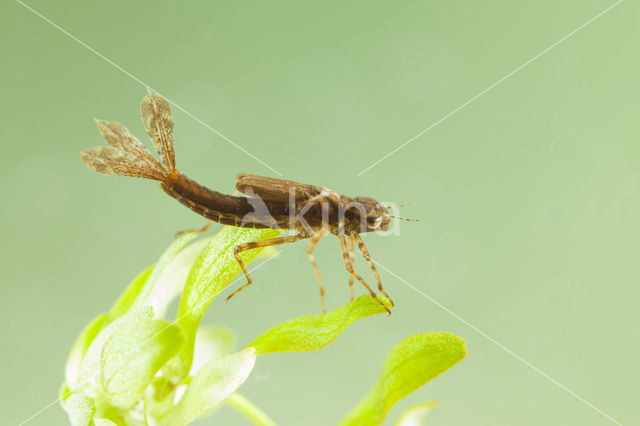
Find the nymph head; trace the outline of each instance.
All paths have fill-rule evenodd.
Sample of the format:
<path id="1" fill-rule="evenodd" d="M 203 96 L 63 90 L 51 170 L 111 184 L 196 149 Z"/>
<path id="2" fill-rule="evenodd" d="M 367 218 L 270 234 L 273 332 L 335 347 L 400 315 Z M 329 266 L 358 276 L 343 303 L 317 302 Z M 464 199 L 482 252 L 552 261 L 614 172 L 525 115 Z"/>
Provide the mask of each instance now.
<path id="1" fill-rule="evenodd" d="M 381 231 L 387 231 L 392 217 L 389 215 L 388 208 L 374 199 L 369 197 L 362 197 L 360 196 L 351 198 L 347 206 L 345 213 L 345 219 L 350 223 L 353 230 L 359 233 Z"/>

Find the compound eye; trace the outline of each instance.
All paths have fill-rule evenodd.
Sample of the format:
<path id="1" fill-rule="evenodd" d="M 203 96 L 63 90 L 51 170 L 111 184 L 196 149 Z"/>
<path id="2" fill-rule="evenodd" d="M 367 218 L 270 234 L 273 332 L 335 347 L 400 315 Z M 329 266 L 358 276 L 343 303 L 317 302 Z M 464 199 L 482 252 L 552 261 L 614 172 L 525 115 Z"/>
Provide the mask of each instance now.
<path id="1" fill-rule="evenodd" d="M 370 217 L 366 219 L 368 220 L 367 221 L 369 228 L 374 229 L 375 229 L 379 228 L 383 220 L 383 217 L 379 217 L 375 218 Z"/>

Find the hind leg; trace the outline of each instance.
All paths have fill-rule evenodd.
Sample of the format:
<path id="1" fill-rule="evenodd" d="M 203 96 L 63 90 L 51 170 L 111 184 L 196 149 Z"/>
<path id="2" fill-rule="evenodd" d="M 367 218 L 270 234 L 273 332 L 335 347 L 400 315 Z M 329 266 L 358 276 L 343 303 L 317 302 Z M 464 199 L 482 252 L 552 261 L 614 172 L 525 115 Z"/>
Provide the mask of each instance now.
<path id="1" fill-rule="evenodd" d="M 253 280 L 249 274 L 245 264 L 240 255 L 244 251 L 256 248 L 272 246 L 295 242 L 309 237 L 305 234 L 300 233 L 295 235 L 275 238 L 264 240 L 251 242 L 240 244 L 234 247 L 234 256 L 241 268 L 247 280 L 247 282 L 232 293 L 227 297 L 227 301 L 239 292 L 252 284 Z"/>
<path id="2" fill-rule="evenodd" d="M 203 233 L 207 231 L 211 226 L 213 223 L 213 221 L 208 221 L 202 228 L 198 229 L 181 231 L 175 234 L 174 238 L 176 238 L 180 236 L 185 234 L 194 232 L 197 233 Z"/>

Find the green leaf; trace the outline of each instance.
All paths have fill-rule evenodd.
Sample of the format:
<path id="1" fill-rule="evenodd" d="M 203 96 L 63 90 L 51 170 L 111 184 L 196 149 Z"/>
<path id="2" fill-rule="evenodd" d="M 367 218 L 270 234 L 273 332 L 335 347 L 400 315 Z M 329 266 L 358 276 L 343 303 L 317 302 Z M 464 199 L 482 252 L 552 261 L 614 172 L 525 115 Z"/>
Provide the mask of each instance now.
<path id="1" fill-rule="evenodd" d="M 172 258 L 156 282 L 147 299 L 146 304 L 153 307 L 154 311 L 158 317 L 163 316 L 166 309 L 171 302 L 182 293 L 189 273 L 197 257 L 213 237 L 209 237 L 199 239 L 187 245 Z"/>
<path id="2" fill-rule="evenodd" d="M 157 262 L 148 278 L 139 290 L 129 309 L 135 309 L 147 305 L 147 300 L 158 281 L 173 258 L 181 251 L 183 247 L 193 240 L 198 234 L 197 232 L 188 232 L 177 237 L 167 249 L 163 253 Z"/>
<path id="3" fill-rule="evenodd" d="M 67 412 L 71 426 L 89 426 L 91 422 L 96 409 L 93 399 L 86 395 L 79 393 L 73 393 L 66 398 L 64 404 L 65 411 Z"/>
<path id="4" fill-rule="evenodd" d="M 200 368 L 213 359 L 223 356 L 232 352 L 235 345 L 235 335 L 229 327 L 220 325 L 209 325 L 199 327 L 196 334 L 195 346 L 193 360 L 190 374 L 195 374 Z"/>
<path id="5" fill-rule="evenodd" d="M 285 322 L 272 328 L 255 339 L 249 346 L 256 348 L 257 354 L 261 354 L 277 352 L 299 352 L 316 350 L 326 346 L 337 338 L 347 326 L 359 319 L 375 314 L 386 313 L 385 309 L 373 298 L 369 295 L 364 295 L 357 298 L 346 305 L 333 311 L 323 314 L 296 318 Z M 389 300 L 382 299 L 389 306 Z"/>
<path id="6" fill-rule="evenodd" d="M 270 229 L 255 229 L 232 227 L 225 227 L 216 234 L 202 251 L 196 260 L 188 276 L 180 302 L 177 315 L 177 320 L 183 331 L 186 341 L 176 358 L 172 360 L 163 372 L 177 383 L 189 373 L 191 367 L 196 333 L 199 324 L 209 305 L 214 299 L 230 282 L 241 270 L 233 254 L 233 249 L 237 244 L 277 237 L 283 231 Z M 262 249 L 254 249 L 242 253 L 242 258 L 247 265 Z"/>
<path id="7" fill-rule="evenodd" d="M 416 404 L 410 407 L 402 413 L 396 421 L 394 426 L 423 426 L 425 419 L 432 408 L 438 404 L 433 401 L 431 402 Z"/>
<path id="8" fill-rule="evenodd" d="M 256 357 L 255 348 L 247 348 L 241 351 L 212 360 L 202 368 L 190 381 L 182 398 L 170 416 L 163 422 L 168 425 L 186 424 L 209 413 L 237 389 L 246 379 L 254 367 Z"/>
<path id="9" fill-rule="evenodd" d="M 75 390 L 89 388 L 95 390 L 99 389 L 99 375 L 101 363 L 102 352 L 107 341 L 113 333 L 122 328 L 126 328 L 132 324 L 153 318 L 153 310 L 150 308 L 144 308 L 129 312 L 102 328 L 90 345 L 81 361 L 77 383 L 70 389 Z"/>
<path id="10" fill-rule="evenodd" d="M 196 232 L 190 232 L 177 237 L 163 253 L 160 257 L 156 264 L 149 267 L 135 277 L 127 287 L 125 291 L 113 306 L 110 312 L 112 320 L 121 316 L 130 310 L 138 308 L 146 304 L 147 299 L 168 266 L 174 258 L 184 247 L 199 234 Z"/>
<path id="11" fill-rule="evenodd" d="M 88 324 L 74 343 L 68 356 L 65 371 L 65 378 L 69 387 L 73 388 L 76 386 L 81 363 L 84 356 L 90 345 L 109 318 L 109 314 L 105 313 L 95 318 Z"/>
<path id="12" fill-rule="evenodd" d="M 144 409 L 145 417 L 150 424 L 149 419 L 159 419 L 167 415 L 172 409 L 176 398 L 176 394 L 179 389 L 171 381 L 164 377 L 157 374 L 152 380 L 151 384 L 147 389 L 144 396 Z"/>
<path id="13" fill-rule="evenodd" d="M 416 390 L 463 359 L 466 355 L 466 342 L 461 338 L 451 334 L 439 332 L 432 332 L 414 335 L 395 345 L 386 356 L 381 374 L 376 384 L 368 394 L 347 416 L 341 423 L 342 426 L 363 425 L 378 425 L 382 422 L 393 405 L 410 393 Z"/>
<path id="14" fill-rule="evenodd" d="M 130 407 L 143 397 L 144 392 L 157 372 L 178 350 L 184 340 L 179 327 L 162 320 L 149 320 L 129 324 L 116 330 L 105 343 L 102 353 L 101 366 L 101 386 L 109 403 L 114 406 L 122 408 Z"/>
<path id="15" fill-rule="evenodd" d="M 129 284 L 120 297 L 112 307 L 109 313 L 110 317 L 112 320 L 120 317 L 129 311 L 147 281 L 155 266 L 152 265 L 137 275 Z"/>

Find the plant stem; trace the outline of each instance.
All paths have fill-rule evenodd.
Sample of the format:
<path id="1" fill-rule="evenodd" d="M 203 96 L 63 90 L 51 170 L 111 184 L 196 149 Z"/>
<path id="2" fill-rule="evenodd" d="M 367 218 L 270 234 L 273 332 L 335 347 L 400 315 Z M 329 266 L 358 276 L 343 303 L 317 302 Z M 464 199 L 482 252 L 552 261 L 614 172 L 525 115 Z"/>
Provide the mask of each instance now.
<path id="1" fill-rule="evenodd" d="M 276 423 L 272 420 L 259 408 L 243 396 L 236 392 L 228 397 L 225 402 L 244 415 L 254 423 L 259 426 L 276 426 Z"/>

